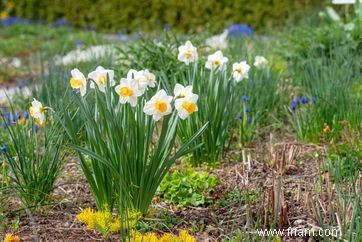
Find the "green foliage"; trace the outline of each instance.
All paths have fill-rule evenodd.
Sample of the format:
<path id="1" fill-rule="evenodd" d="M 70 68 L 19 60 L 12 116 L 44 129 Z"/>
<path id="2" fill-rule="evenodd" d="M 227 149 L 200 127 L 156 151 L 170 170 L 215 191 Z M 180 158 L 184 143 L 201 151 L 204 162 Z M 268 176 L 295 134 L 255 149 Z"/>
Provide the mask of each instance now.
<path id="1" fill-rule="evenodd" d="M 218 207 L 224 208 L 226 207 L 230 207 L 235 204 L 247 204 L 248 202 L 252 203 L 256 200 L 257 196 L 256 192 L 250 191 L 248 191 L 236 189 L 227 193 L 217 204 Z"/>
<path id="2" fill-rule="evenodd" d="M 318 141 L 319 133 L 322 128 L 324 123 L 330 127 L 333 141 L 337 139 L 342 128 L 340 122 L 347 122 L 353 128 L 360 128 L 362 117 L 362 100 L 358 92 L 361 80 L 361 70 L 360 60 L 362 56 L 362 38 L 361 34 L 362 24 L 361 18 L 357 17 L 347 24 L 353 24 L 353 28 L 347 28 L 343 23 L 335 22 L 329 25 L 315 28 L 307 27 L 301 28 L 294 33 L 292 38 L 289 39 L 287 47 L 283 49 L 283 53 L 290 61 L 290 67 L 293 77 L 293 83 L 305 93 L 308 93 L 317 98 L 317 103 L 309 113 L 304 113 L 305 117 L 299 116 L 297 121 L 298 135 L 300 139 L 316 142 Z"/>
<path id="3" fill-rule="evenodd" d="M 84 97 L 75 96 L 73 101 L 77 103 L 79 109 L 73 113 L 64 108 L 65 120 L 64 125 L 75 149 L 79 154 L 83 171 L 89 183 L 99 210 L 111 210 L 115 207 L 119 207 L 119 212 L 130 209 L 145 213 L 160 183 L 175 160 L 199 147 L 201 145 L 190 145 L 202 133 L 206 126 L 201 127 L 192 137 L 182 145 L 175 148 L 177 135 L 178 117 L 175 110 L 158 123 L 150 116 L 143 113 L 143 108 L 146 102 L 152 95 L 154 90 L 150 89 L 139 98 L 136 106 L 132 107 L 128 104 L 120 104 L 118 94 L 108 85 L 104 93 L 98 90 L 91 91 Z M 81 131 L 83 126 L 86 133 L 84 142 L 77 137 Z M 74 121 L 81 116 L 85 116 L 84 123 L 79 126 Z M 85 155 L 89 157 L 91 161 L 87 161 Z"/>
<path id="4" fill-rule="evenodd" d="M 140 232 L 143 233 L 151 232 L 156 230 L 161 231 L 169 230 L 171 228 L 177 224 L 181 222 L 181 218 L 171 215 L 168 210 L 164 210 L 160 212 L 159 211 L 155 211 L 154 210 L 155 214 L 150 214 L 153 215 L 151 220 L 141 220 L 136 223 L 135 229 Z"/>
<path id="5" fill-rule="evenodd" d="M 308 0 L 304 1 L 300 0 L 296 1 L 285 0 L 255 1 L 242 0 L 240 1 L 217 0 L 208 1 L 198 0 L 190 2 L 185 0 L 181 1 L 177 0 L 131 1 L 122 0 L 98 1 L 84 0 L 77 1 L 65 0 L 44 0 L 40 2 L 36 0 L 21 0 L 16 2 L 14 13 L 18 16 L 35 19 L 39 19 L 51 22 L 63 17 L 76 26 L 81 27 L 85 27 L 91 25 L 100 31 L 105 31 L 109 30 L 116 31 L 123 29 L 133 30 L 137 29 L 148 30 L 162 29 L 164 24 L 168 24 L 178 30 L 195 30 L 199 31 L 206 27 L 213 31 L 218 31 L 231 23 L 247 23 L 258 29 L 276 27 L 283 27 L 287 24 L 293 24 L 301 20 L 306 14 L 306 12 L 311 12 L 316 8 L 329 1 Z"/>
<path id="6" fill-rule="evenodd" d="M 331 176 L 334 180 L 343 179 L 351 179 L 355 181 L 359 174 L 362 173 L 362 145 L 358 143 L 355 147 L 350 145 L 352 144 L 344 143 L 339 145 L 334 149 L 332 149 L 328 155 L 327 163 L 325 168 L 331 170 Z"/>
<path id="7" fill-rule="evenodd" d="M 3 120 L 6 124 L 5 131 L 8 135 L 8 139 L 4 144 L 6 147 L 6 152 L 0 156 L 5 157 L 4 169 L 5 165 L 8 171 L 9 179 L 8 186 L 17 191 L 23 203 L 30 209 L 34 209 L 43 204 L 49 201 L 50 195 L 54 188 L 54 183 L 65 161 L 63 152 L 62 152 L 64 136 L 64 132 L 62 132 L 61 126 L 57 119 L 49 118 L 44 126 L 37 129 L 34 127 L 34 122 L 23 118 L 16 121 L 15 124 L 9 124 L 5 118 Z"/>
<path id="8" fill-rule="evenodd" d="M 166 202 L 175 204 L 183 206 L 196 206 L 205 205 L 212 202 L 211 197 L 210 199 L 209 194 L 213 189 L 218 181 L 217 177 L 208 174 L 207 172 L 197 171 L 191 168 L 189 168 L 183 171 L 175 171 L 171 174 L 166 175 L 160 186 L 160 192 L 163 196 Z"/>

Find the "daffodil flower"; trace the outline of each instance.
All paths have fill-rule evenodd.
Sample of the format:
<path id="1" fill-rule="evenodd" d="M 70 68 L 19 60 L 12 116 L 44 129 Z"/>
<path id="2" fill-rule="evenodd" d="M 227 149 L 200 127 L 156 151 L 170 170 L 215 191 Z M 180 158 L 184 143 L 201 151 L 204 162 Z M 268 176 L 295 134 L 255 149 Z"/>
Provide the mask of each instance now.
<path id="1" fill-rule="evenodd" d="M 76 68 L 72 70 L 71 73 L 72 76 L 70 80 L 70 84 L 73 89 L 79 89 L 82 97 L 83 96 L 86 94 L 87 82 L 85 77 L 82 72 L 81 72 Z"/>
<path id="2" fill-rule="evenodd" d="M 142 91 L 142 95 L 144 93 L 147 87 L 148 83 L 147 79 L 144 74 L 143 71 L 139 71 L 131 69 L 132 70 L 129 70 L 127 74 L 127 78 L 128 80 L 132 80 L 137 86 L 138 89 Z"/>
<path id="3" fill-rule="evenodd" d="M 261 69 L 267 67 L 268 63 L 268 61 L 265 57 L 261 56 L 256 56 L 255 58 L 254 65 L 257 69 Z"/>
<path id="4" fill-rule="evenodd" d="M 173 97 L 172 96 L 168 96 L 164 89 L 162 89 L 156 93 L 145 105 L 143 109 L 144 112 L 148 115 L 152 115 L 154 120 L 156 121 L 160 120 L 163 116 L 170 114 L 172 112 L 171 103 L 173 99 Z"/>
<path id="5" fill-rule="evenodd" d="M 193 94 L 192 91 L 192 86 L 190 85 L 185 87 L 182 85 L 177 83 L 174 88 L 174 94 L 176 99 L 179 98 L 183 98 L 191 94 Z"/>
<path id="6" fill-rule="evenodd" d="M 208 69 L 215 70 L 219 70 L 223 68 L 228 61 L 228 58 L 223 56 L 223 53 L 219 50 L 213 54 L 208 56 L 208 59 L 205 65 L 206 68 Z"/>
<path id="7" fill-rule="evenodd" d="M 45 121 L 45 110 L 46 110 L 43 106 L 41 102 L 40 102 L 34 98 L 34 99 L 31 104 L 31 106 L 29 109 L 30 116 L 34 118 L 39 125 L 43 125 Z"/>
<path id="8" fill-rule="evenodd" d="M 184 120 L 185 119 L 193 113 L 199 110 L 196 104 L 198 99 L 198 95 L 192 93 L 190 94 L 183 98 L 177 99 L 175 101 L 175 107 L 178 112 L 178 116 L 182 119 Z"/>
<path id="9" fill-rule="evenodd" d="M 133 107 L 135 107 L 137 104 L 137 97 L 141 96 L 143 93 L 140 89 L 139 91 L 137 84 L 131 80 L 124 78 L 122 78 L 120 84 L 115 87 L 115 90 L 120 97 L 119 100 L 120 103 L 124 104 L 128 102 Z"/>
<path id="10" fill-rule="evenodd" d="M 108 76 L 109 86 L 113 86 L 115 85 L 114 76 L 114 72 L 113 70 L 105 69 L 101 66 L 98 66 L 95 71 L 92 72 L 88 74 L 88 78 L 92 79 L 93 81 L 90 85 L 91 88 L 95 88 L 95 84 L 97 85 L 100 91 L 105 92 L 105 89 L 107 85 L 107 78 Z"/>
<path id="11" fill-rule="evenodd" d="M 147 69 L 143 71 L 142 72 L 142 73 L 145 78 L 147 82 L 147 85 L 150 87 L 155 87 L 156 82 L 156 78 L 154 74 L 148 71 L 150 70 Z"/>
<path id="12" fill-rule="evenodd" d="M 198 60 L 198 57 L 197 48 L 193 46 L 191 42 L 189 41 L 186 42 L 186 43 L 178 48 L 179 53 L 178 56 L 178 60 L 185 63 L 187 65 Z"/>
<path id="13" fill-rule="evenodd" d="M 250 67 L 246 62 L 247 61 L 243 61 L 239 63 L 234 63 L 233 66 L 233 77 L 237 83 L 238 82 L 239 82 L 245 78 L 248 78 L 248 74 Z"/>

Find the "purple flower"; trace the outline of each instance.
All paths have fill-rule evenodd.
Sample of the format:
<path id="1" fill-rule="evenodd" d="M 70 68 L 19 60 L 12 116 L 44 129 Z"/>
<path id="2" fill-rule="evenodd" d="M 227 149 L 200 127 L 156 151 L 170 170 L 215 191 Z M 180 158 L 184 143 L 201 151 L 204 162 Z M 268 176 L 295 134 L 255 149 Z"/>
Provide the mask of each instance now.
<path id="1" fill-rule="evenodd" d="M 250 109 L 250 107 L 249 106 L 245 106 L 245 112 L 248 113 L 249 113 Z"/>
<path id="2" fill-rule="evenodd" d="M 309 101 L 308 97 L 304 96 L 302 98 L 301 96 L 301 100 L 300 98 L 302 104 L 307 104 Z"/>
<path id="3" fill-rule="evenodd" d="M 5 118 L 7 122 L 10 122 L 11 118 L 11 113 L 10 112 L 6 112 L 5 114 Z"/>
<path id="4" fill-rule="evenodd" d="M 250 125 L 252 121 L 251 117 L 248 117 L 247 121 L 247 125 L 248 123 Z"/>
<path id="5" fill-rule="evenodd" d="M 297 104 L 293 98 L 291 101 L 290 107 L 293 111 L 296 110 Z"/>
<path id="6" fill-rule="evenodd" d="M 244 113 L 240 112 L 238 114 L 238 119 L 241 120 L 243 119 L 243 114 Z"/>
<path id="7" fill-rule="evenodd" d="M 0 148 L 2 153 L 5 154 L 7 151 L 7 149 L 5 145 L 2 145 L 1 148 Z"/>
<path id="8" fill-rule="evenodd" d="M 227 29 L 228 33 L 228 37 L 238 37 L 253 36 L 254 32 L 252 27 L 246 24 L 231 24 L 233 25 L 229 25 Z"/>
<path id="9" fill-rule="evenodd" d="M 316 101 L 316 98 L 314 97 L 311 98 L 313 105 Z"/>
<path id="10" fill-rule="evenodd" d="M 243 94 L 242 99 L 243 101 L 247 103 L 251 101 L 250 100 L 249 97 L 248 97 L 244 95 Z"/>
<path id="11" fill-rule="evenodd" d="M 16 117 L 18 120 L 21 119 L 21 112 L 19 110 L 16 115 Z"/>
<path id="12" fill-rule="evenodd" d="M 24 118 L 27 119 L 29 118 L 29 111 L 27 110 L 25 111 L 24 112 Z"/>
<path id="13" fill-rule="evenodd" d="M 39 126 L 35 124 L 33 128 L 35 133 L 38 133 L 39 129 Z"/>

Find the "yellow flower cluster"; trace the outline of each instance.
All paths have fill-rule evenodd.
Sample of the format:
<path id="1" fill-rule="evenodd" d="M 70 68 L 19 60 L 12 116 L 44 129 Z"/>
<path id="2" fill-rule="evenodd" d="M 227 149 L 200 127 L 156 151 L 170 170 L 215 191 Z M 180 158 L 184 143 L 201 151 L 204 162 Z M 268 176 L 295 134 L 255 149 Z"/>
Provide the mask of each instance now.
<path id="1" fill-rule="evenodd" d="M 5 235 L 5 237 L 4 242 L 20 242 L 20 237 L 18 236 L 13 235 L 8 233 L 8 234 Z"/>
<path id="2" fill-rule="evenodd" d="M 9 12 L 13 9 L 15 5 L 14 2 L 10 1 L 6 3 L 6 9 L 0 12 L 0 20 L 7 19 L 9 16 Z"/>
<path id="3" fill-rule="evenodd" d="M 78 220 L 86 225 L 88 229 L 100 229 L 102 233 L 107 232 L 116 232 L 120 231 L 121 227 L 125 228 L 133 228 L 137 221 L 142 215 L 138 212 L 134 212 L 132 211 L 128 212 L 127 218 L 127 222 L 126 222 L 121 226 L 120 217 L 112 215 L 112 213 L 108 211 L 95 211 L 90 208 L 87 208 L 77 215 Z"/>
<path id="4" fill-rule="evenodd" d="M 165 233 L 164 235 L 159 238 L 157 236 L 155 233 L 150 233 L 142 234 L 137 231 L 132 233 L 132 235 L 131 242 L 196 242 L 196 239 L 185 230 L 181 230 L 178 236 L 173 235 L 169 233 Z"/>

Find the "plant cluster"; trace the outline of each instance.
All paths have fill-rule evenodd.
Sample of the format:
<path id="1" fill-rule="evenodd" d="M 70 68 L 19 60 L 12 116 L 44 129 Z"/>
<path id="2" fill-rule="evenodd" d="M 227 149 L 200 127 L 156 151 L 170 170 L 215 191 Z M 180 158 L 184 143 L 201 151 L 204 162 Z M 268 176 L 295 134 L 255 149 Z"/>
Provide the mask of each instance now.
<path id="1" fill-rule="evenodd" d="M 213 189 L 216 185 L 218 180 L 217 177 L 208 174 L 207 172 L 197 171 L 191 168 L 189 168 L 181 172 L 177 170 L 166 176 L 160 186 L 159 192 L 162 195 L 166 202 L 171 203 L 182 206 L 196 206 L 205 205 L 212 202 L 209 194 Z"/>

